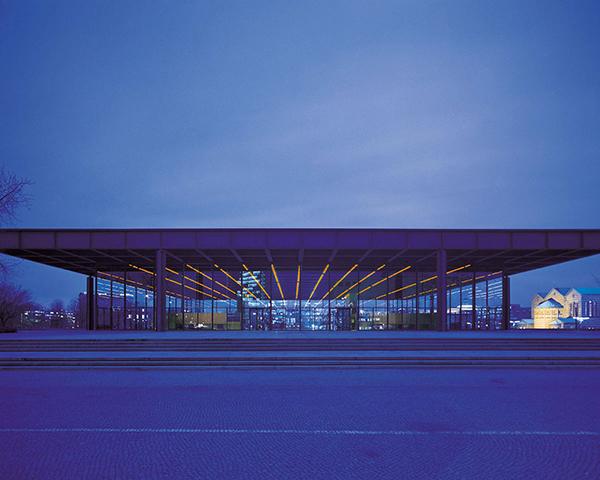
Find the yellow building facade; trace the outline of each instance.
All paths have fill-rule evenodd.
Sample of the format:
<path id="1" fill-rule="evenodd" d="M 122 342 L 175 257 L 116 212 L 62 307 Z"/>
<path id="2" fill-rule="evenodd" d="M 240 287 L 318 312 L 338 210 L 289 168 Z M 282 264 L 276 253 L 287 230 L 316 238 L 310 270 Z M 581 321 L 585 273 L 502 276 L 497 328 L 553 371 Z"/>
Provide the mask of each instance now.
<path id="1" fill-rule="evenodd" d="M 534 322 L 534 328 L 556 328 L 556 322 L 553 326 L 552 324 L 560 319 L 567 319 L 576 317 L 578 321 L 588 318 L 600 316 L 600 288 L 552 288 L 547 294 L 537 293 L 532 300 L 532 315 Z"/>

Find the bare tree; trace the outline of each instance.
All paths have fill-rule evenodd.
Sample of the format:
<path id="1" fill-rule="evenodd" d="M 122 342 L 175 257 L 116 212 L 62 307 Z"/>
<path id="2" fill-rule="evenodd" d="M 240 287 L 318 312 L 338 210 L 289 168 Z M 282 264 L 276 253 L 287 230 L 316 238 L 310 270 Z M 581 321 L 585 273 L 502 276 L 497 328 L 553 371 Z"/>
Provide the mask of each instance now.
<path id="1" fill-rule="evenodd" d="M 0 329 L 6 329 L 17 322 L 23 312 L 29 309 L 32 304 L 31 298 L 29 292 L 19 287 L 3 281 L 0 285 Z"/>
<path id="2" fill-rule="evenodd" d="M 68 307 L 68 311 L 74 313 L 75 323 L 75 328 L 82 328 L 85 322 L 86 312 L 85 308 L 86 306 L 82 300 L 81 294 L 77 296 L 77 297 L 71 300 Z"/>
<path id="3" fill-rule="evenodd" d="M 65 311 L 64 302 L 60 299 L 56 299 L 51 303 L 49 308 L 51 312 L 57 313 L 61 313 Z"/>
<path id="4" fill-rule="evenodd" d="M 26 187 L 32 183 L 29 180 L 19 177 L 8 171 L 4 167 L 0 167 L 0 225 L 3 225 L 15 219 L 15 215 L 18 208 L 29 205 L 30 198 L 26 191 Z M 18 322 L 20 316 L 23 312 L 31 307 L 32 303 L 30 293 L 22 288 L 2 280 L 0 280 L 0 329 L 5 329 Z M 0 259 L 0 274 L 6 274 L 8 265 L 4 259 Z"/>
<path id="5" fill-rule="evenodd" d="M 15 219 L 15 214 L 18 208 L 29 205 L 30 198 L 26 191 L 26 187 L 32 183 L 29 180 L 19 177 L 12 173 L 7 171 L 4 167 L 0 167 L 0 224 L 4 224 L 9 221 Z"/>
<path id="6" fill-rule="evenodd" d="M 29 205 L 30 198 L 26 191 L 26 187 L 32 183 L 29 180 L 19 177 L 8 171 L 4 167 L 0 167 L 0 225 L 4 225 L 10 221 L 15 219 L 15 215 L 18 208 Z M 0 258 L 0 275 L 6 275 L 12 265 L 7 261 L 7 257 L 3 256 L 5 258 Z"/>

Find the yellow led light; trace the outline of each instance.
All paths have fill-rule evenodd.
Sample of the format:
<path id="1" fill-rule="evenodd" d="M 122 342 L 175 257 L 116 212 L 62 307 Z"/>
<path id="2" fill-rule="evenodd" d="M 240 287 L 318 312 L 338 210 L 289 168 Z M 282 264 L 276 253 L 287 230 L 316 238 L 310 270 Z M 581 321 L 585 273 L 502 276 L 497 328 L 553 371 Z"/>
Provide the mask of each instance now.
<path id="1" fill-rule="evenodd" d="M 324 268 L 312 290 L 307 302 L 310 302 L 314 294 L 323 278 L 325 274 L 328 270 L 330 265 L 328 263 Z"/>
<path id="2" fill-rule="evenodd" d="M 155 275 L 155 273 L 151 271 L 141 267 L 131 264 L 129 264 L 129 266 L 140 271 L 147 273 L 151 275 Z"/>
<path id="3" fill-rule="evenodd" d="M 354 270 L 358 267 L 358 264 L 354 264 L 334 285 L 326 292 L 320 300 L 321 301 L 323 301 L 340 283 Z"/>
<path id="4" fill-rule="evenodd" d="M 237 292 L 236 292 L 222 283 L 218 281 L 213 279 L 212 277 L 201 271 L 188 264 L 186 264 L 186 268 L 187 267 L 211 281 L 212 281 L 221 287 L 230 292 L 234 295 L 237 295 Z"/>
<path id="5" fill-rule="evenodd" d="M 235 298 L 230 297 L 227 295 L 214 289 L 209 286 L 195 280 L 183 274 L 183 278 L 193 283 L 209 290 L 219 295 L 220 295 L 226 299 L 233 300 L 235 300 Z M 173 274 L 180 276 L 182 276 L 180 273 L 174 270 L 167 267 L 166 266 L 165 270 Z"/>
<path id="6" fill-rule="evenodd" d="M 215 297 L 208 293 L 203 291 L 199 290 L 187 285 L 183 285 L 184 288 L 191 290 L 196 292 L 214 299 Z M 165 280 L 171 283 L 175 284 L 182 287 L 182 283 L 174 280 L 167 277 L 165 277 Z"/>
<path id="7" fill-rule="evenodd" d="M 184 275 L 184 279 L 185 279 L 193 283 L 209 290 L 213 292 L 218 295 L 230 300 L 235 300 L 235 298 L 233 298 L 221 292 L 216 290 L 209 286 L 204 284 L 203 283 Z"/>
<path id="8" fill-rule="evenodd" d="M 233 277 L 226 271 L 220 267 L 216 264 L 214 266 L 218 269 L 235 283 L 242 288 L 242 291 L 245 290 L 255 299 L 259 301 L 258 297 L 255 296 L 253 292 L 246 287 L 242 286 L 241 282 L 240 282 Z"/>
<path id="9" fill-rule="evenodd" d="M 134 285 L 138 285 L 144 288 L 145 289 L 153 290 L 153 286 L 148 286 L 140 282 L 135 281 L 130 279 L 125 280 L 124 278 L 117 275 L 111 274 L 104 272 L 100 272 L 99 270 L 98 274 L 113 278 L 119 280 L 120 282 L 129 284 Z"/>
<path id="10" fill-rule="evenodd" d="M 359 291 L 359 295 L 360 294 L 374 287 L 391 278 L 395 277 L 395 276 L 404 272 L 411 268 L 411 266 L 408 266 L 382 279 Z"/>
<path id="11" fill-rule="evenodd" d="M 216 264 L 214 266 L 229 278 L 235 283 L 239 286 L 242 287 L 242 285 L 238 280 L 233 277 L 226 271 L 220 267 Z"/>
<path id="12" fill-rule="evenodd" d="M 281 285 L 279 281 L 278 277 L 274 264 L 271 264 L 271 269 L 277 284 L 281 297 L 282 300 L 284 300 L 284 296 Z"/>
<path id="13" fill-rule="evenodd" d="M 415 281 L 414 283 L 401 287 L 395 290 L 385 294 L 379 295 L 381 296 L 376 297 L 376 299 L 380 299 L 386 296 L 394 294 L 407 289 L 416 286 L 417 284 Z"/>
<path id="14" fill-rule="evenodd" d="M 380 299 L 393 294 L 404 290 L 411 287 L 416 286 L 416 282 L 414 283 L 400 288 L 388 293 L 380 295 L 375 299 Z M 462 266 L 446 272 L 448 274 L 468 268 L 472 265 L 471 264 L 467 264 Z M 426 283 L 438 278 L 439 276 L 435 275 L 419 281 L 420 284 Z M 476 278 L 484 278 L 484 276 Z M 410 296 L 405 298 L 411 298 Z"/>
<path id="15" fill-rule="evenodd" d="M 420 281 L 421 284 L 426 283 L 435 279 L 439 277 L 436 275 L 433 276 L 429 277 Z"/>
<path id="16" fill-rule="evenodd" d="M 361 283 L 372 276 L 373 275 L 378 271 L 385 267 L 385 263 L 375 270 L 371 272 L 364 277 L 360 279 L 359 280 L 337 296 L 336 299 L 338 299 L 343 296 Z"/>
<path id="17" fill-rule="evenodd" d="M 300 283 L 301 275 L 301 269 L 300 265 L 298 265 L 297 270 L 297 277 L 295 295 L 295 299 L 298 300 Z"/>
<path id="18" fill-rule="evenodd" d="M 461 270 L 468 268 L 472 265 L 471 264 L 467 264 L 449 271 L 445 272 L 448 274 L 454 273 Z"/>

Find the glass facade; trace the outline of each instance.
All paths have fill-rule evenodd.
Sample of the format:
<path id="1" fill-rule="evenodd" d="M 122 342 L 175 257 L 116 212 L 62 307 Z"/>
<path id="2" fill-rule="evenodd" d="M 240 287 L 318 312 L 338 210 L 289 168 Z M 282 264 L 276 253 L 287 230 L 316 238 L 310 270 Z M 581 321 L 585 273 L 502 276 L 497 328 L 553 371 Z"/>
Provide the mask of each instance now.
<path id="1" fill-rule="evenodd" d="M 204 270 L 187 264 L 178 269 L 168 267 L 165 276 L 166 295 L 165 307 L 169 330 L 216 330 L 225 331 L 248 330 L 346 331 L 351 330 L 438 330 L 437 276 L 433 272 L 416 270 L 409 266 L 390 268 L 383 265 L 373 268 L 362 268 L 355 264 L 343 269 L 327 264 L 321 269 L 278 269 L 273 263 L 269 268 L 253 269 L 243 264 L 239 270 L 227 270 L 218 266 Z M 156 276 L 153 271 L 132 265 L 129 272 L 99 272 L 95 288 L 96 329 L 148 330 L 156 328 L 154 292 Z M 446 301 L 448 328 L 461 330 L 500 329 L 502 325 L 502 272 L 471 272 L 466 264 L 450 270 L 446 277 L 447 297 Z"/>

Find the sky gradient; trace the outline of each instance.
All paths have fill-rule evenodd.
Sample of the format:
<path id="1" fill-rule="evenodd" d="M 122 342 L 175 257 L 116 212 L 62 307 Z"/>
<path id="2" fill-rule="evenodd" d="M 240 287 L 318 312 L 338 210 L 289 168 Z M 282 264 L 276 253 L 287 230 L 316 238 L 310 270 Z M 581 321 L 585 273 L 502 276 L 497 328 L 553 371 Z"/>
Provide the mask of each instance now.
<path id="1" fill-rule="evenodd" d="M 598 228 L 600 197 L 600 4 L 596 2 L 375 1 L 363 2 L 158 2 L 0 1 L 0 161 L 10 170 L 33 181 L 31 205 L 9 227 L 337 227 Z M 513 281 L 513 300 L 527 304 L 534 292 L 556 286 L 599 286 L 592 273 L 600 277 L 600 258 L 594 258 L 518 276 Z M 36 299 L 45 304 L 58 297 L 68 300 L 85 287 L 83 277 L 19 261 L 15 268 L 18 283 L 32 290 Z"/>

